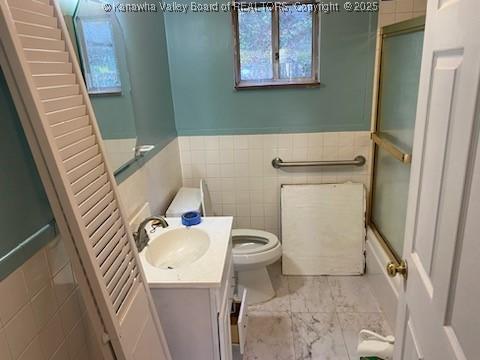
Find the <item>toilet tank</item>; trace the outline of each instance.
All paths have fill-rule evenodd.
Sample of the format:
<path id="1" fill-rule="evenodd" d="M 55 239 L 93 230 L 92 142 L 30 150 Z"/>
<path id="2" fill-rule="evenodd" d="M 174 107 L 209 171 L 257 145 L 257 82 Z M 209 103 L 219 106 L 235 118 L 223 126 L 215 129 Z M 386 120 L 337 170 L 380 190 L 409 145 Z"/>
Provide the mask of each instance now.
<path id="1" fill-rule="evenodd" d="M 180 217 L 184 213 L 190 211 L 196 211 L 201 212 L 201 193 L 199 188 L 195 188 L 181 187 L 177 193 L 174 199 L 166 211 L 166 217 Z"/>

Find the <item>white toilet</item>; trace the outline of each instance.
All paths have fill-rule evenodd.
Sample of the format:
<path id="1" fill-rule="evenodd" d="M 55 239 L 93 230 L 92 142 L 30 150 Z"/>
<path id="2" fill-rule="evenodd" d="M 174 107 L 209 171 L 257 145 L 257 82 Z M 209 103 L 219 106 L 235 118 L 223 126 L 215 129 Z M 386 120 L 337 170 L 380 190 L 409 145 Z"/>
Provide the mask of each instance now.
<path id="1" fill-rule="evenodd" d="M 266 301 L 276 296 L 266 267 L 275 262 L 280 258 L 282 253 L 281 244 L 277 236 L 271 233 L 265 231 L 250 229 L 234 229 L 232 232 L 232 248 L 234 267 L 238 277 L 238 282 L 240 294 L 243 288 L 247 288 L 249 292 L 249 305 Z M 178 217 L 188 211 L 199 211 L 205 216 L 215 216 L 212 205 L 206 182 L 202 179 L 200 182 L 200 188 L 188 188 L 182 187 L 178 192 L 166 212 L 166 217 Z"/>

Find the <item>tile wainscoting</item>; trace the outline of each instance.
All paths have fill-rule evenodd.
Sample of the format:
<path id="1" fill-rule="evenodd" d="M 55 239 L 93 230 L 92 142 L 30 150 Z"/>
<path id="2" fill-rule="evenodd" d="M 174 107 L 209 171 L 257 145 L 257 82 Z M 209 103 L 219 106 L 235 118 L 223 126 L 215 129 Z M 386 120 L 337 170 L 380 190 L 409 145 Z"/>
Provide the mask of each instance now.
<path id="1" fill-rule="evenodd" d="M 14 272 L 0 282 L 0 360 L 7 360 L 71 360 L 100 359 L 92 338 L 89 334 L 93 334 L 82 297 L 79 291 L 62 239 L 59 237 L 39 251 Z"/>
<path id="2" fill-rule="evenodd" d="M 426 9 L 427 0 L 388 0 L 386 1 L 381 1 L 379 8 L 378 26 L 380 27 L 403 21 L 409 19 L 420 16 L 425 15 Z"/>
<path id="3" fill-rule="evenodd" d="M 303 184 L 336 183 L 350 181 L 364 183 L 368 190 L 370 179 L 370 139 L 368 130 L 360 132 L 341 132 L 319 133 L 217 136 L 195 136 L 178 138 L 181 160 L 184 186 L 198 187 L 201 178 L 206 179 L 211 195 L 214 208 L 217 215 L 234 216 L 234 227 L 239 228 L 251 228 L 269 231 L 279 235 L 280 231 L 280 188 L 282 184 Z M 318 160 L 335 160 L 352 159 L 358 155 L 366 156 L 367 162 L 362 168 L 352 167 L 307 168 L 287 169 L 274 169 L 271 164 L 272 159 L 278 156 L 285 161 Z"/>
<path id="4" fill-rule="evenodd" d="M 128 138 L 124 139 L 104 139 L 104 143 L 107 154 L 107 158 L 111 169 L 116 170 L 129 161 L 135 156 L 135 148 L 137 140 L 136 138 Z"/>
<path id="5" fill-rule="evenodd" d="M 133 216 L 148 202 L 151 208 L 152 214 L 164 214 L 166 209 L 178 190 L 182 185 L 182 177 L 179 152 L 178 140 L 174 139 L 169 144 L 150 159 L 140 168 L 118 185 L 118 189 L 129 218 Z"/>

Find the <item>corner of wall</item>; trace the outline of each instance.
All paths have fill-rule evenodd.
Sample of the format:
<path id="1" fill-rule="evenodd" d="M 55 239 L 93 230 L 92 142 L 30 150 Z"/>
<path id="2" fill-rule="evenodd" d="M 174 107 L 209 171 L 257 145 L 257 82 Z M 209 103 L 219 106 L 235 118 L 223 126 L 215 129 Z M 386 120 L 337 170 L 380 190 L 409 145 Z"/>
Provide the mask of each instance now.
<path id="1" fill-rule="evenodd" d="M 150 205 L 153 214 L 163 214 L 171 200 L 182 185 L 182 177 L 178 142 L 178 138 L 174 138 L 161 150 L 154 155 L 128 177 L 118 185 L 119 192 L 129 218 L 139 211 L 147 201 Z"/>

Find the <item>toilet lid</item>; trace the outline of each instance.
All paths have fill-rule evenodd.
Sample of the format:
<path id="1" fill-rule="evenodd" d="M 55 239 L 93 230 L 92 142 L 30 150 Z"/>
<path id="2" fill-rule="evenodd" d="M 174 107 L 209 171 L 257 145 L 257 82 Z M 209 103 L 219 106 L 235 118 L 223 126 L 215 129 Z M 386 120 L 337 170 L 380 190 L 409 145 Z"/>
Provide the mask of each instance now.
<path id="1" fill-rule="evenodd" d="M 200 181 L 201 204 L 203 216 L 216 216 L 216 215 L 213 210 L 213 207 L 206 181 L 202 178 Z"/>
<path id="2" fill-rule="evenodd" d="M 267 251 L 273 248 L 279 244 L 279 241 L 276 235 L 265 231 L 248 229 L 233 229 L 232 232 L 232 251 L 236 254 L 249 254 Z"/>

